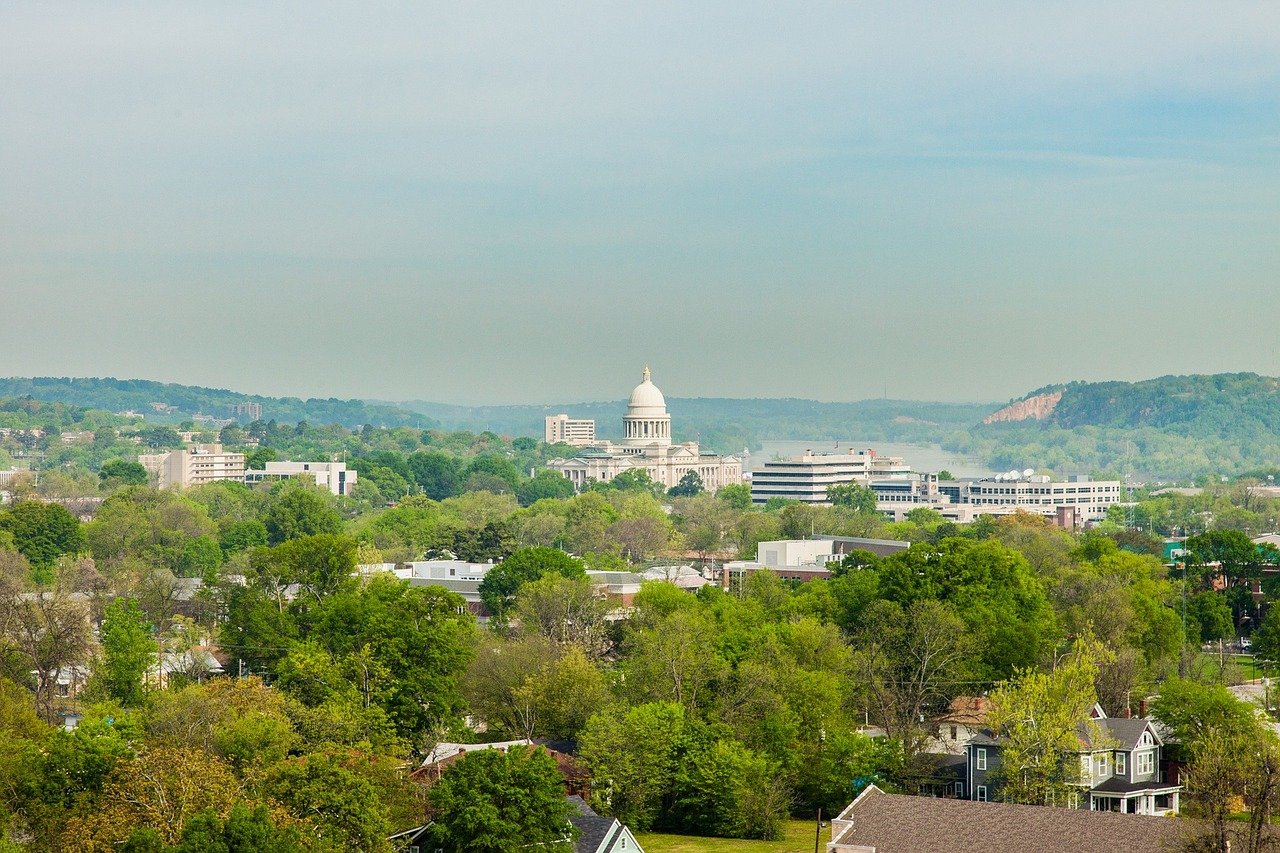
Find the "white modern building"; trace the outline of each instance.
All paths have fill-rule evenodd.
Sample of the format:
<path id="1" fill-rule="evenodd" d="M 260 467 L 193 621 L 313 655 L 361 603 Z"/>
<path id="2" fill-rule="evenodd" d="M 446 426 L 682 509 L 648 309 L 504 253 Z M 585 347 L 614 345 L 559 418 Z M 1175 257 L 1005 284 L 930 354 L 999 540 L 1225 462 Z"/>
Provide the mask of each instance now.
<path id="1" fill-rule="evenodd" d="M 638 469 L 647 471 L 653 480 L 668 488 L 677 485 L 689 471 L 696 472 L 706 490 L 713 492 L 726 485 L 742 482 L 743 476 L 742 457 L 703 451 L 696 442 L 673 443 L 670 417 L 663 394 L 651 380 L 650 370 L 646 366 L 641 383 L 631 392 L 623 422 L 623 439 L 619 442 L 596 442 L 572 458 L 550 461 L 547 468 L 559 472 L 580 489 L 595 481 L 608 481 L 625 472 Z"/>
<path id="2" fill-rule="evenodd" d="M 1120 481 L 1095 481 L 1085 475 L 1073 475 L 1060 482 L 1028 470 L 1010 472 L 985 479 L 940 481 L 932 474 L 871 481 L 868 486 L 876 493 L 878 510 L 894 520 L 900 520 L 915 507 L 928 507 L 941 512 L 946 520 L 967 524 L 982 515 L 1009 515 L 1020 511 L 1071 520 L 1072 524 L 1099 521 L 1105 518 L 1109 506 L 1123 501 L 1124 487 Z"/>
<path id="3" fill-rule="evenodd" d="M 596 427 L 594 419 L 571 419 L 568 414 L 563 413 L 546 417 L 545 440 L 548 444 L 562 443 L 574 446 L 588 446 L 596 443 Z"/>
<path id="4" fill-rule="evenodd" d="M 265 470 L 249 470 L 245 472 L 245 480 L 247 484 L 298 477 L 302 477 L 338 496 L 347 496 L 358 479 L 358 472 L 347 469 L 345 463 L 337 462 L 310 462 L 270 461 L 265 463 Z"/>
<path id="5" fill-rule="evenodd" d="M 814 539 L 810 540 L 795 540 L 761 541 L 757 547 L 757 556 L 756 560 L 733 561 L 724 564 L 725 579 L 734 578 L 740 579 L 748 573 L 762 570 L 771 572 L 784 579 L 802 581 L 832 577 L 827 563 L 839 561 L 841 558 L 832 539 Z"/>
<path id="6" fill-rule="evenodd" d="M 1110 505 L 1121 502 L 1124 488 L 1120 481 L 1094 481 L 1086 475 L 1071 476 L 1065 481 L 1053 481 L 1047 476 L 1037 476 L 1030 472 L 1014 472 L 992 478 L 969 482 L 963 502 L 979 506 L 1014 506 L 1052 516 L 1060 506 L 1073 508 L 1086 520 L 1091 521 L 1103 519 Z"/>
<path id="7" fill-rule="evenodd" d="M 224 452 L 221 444 L 210 444 L 158 454 L 140 454 L 138 461 L 149 473 L 156 477 L 159 489 L 174 488 L 185 488 L 206 483 L 226 480 L 243 481 L 245 474 L 245 457 L 243 453 Z"/>
<path id="8" fill-rule="evenodd" d="M 809 450 L 799 457 L 765 462 L 752 472 L 752 502 L 764 505 L 770 498 L 777 497 L 812 504 L 829 505 L 828 492 L 829 487 L 855 483 L 865 486 L 874 478 L 909 478 L 912 469 L 901 457 L 883 456 L 871 449 L 857 450 L 851 448 L 846 454 L 815 454 Z"/>

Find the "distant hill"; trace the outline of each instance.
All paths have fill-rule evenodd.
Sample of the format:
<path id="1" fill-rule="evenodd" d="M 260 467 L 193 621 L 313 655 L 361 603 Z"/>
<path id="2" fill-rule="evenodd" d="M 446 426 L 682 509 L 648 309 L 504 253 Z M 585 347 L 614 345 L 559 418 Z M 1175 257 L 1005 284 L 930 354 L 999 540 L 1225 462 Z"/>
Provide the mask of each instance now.
<path id="1" fill-rule="evenodd" d="M 1101 470 L 1138 476 L 1184 479 L 1210 473 L 1232 475 L 1275 465 L 1280 458 L 1280 379 L 1250 373 L 1168 376 L 1135 382 L 1077 382 L 1038 389 L 989 414 L 973 429 L 970 442 L 959 441 L 951 447 L 984 457 L 997 468 L 1026 466 L 1060 471 Z"/>
<path id="2" fill-rule="evenodd" d="M 837 403 L 791 398 L 736 399 L 732 398 L 667 398 L 676 440 L 696 440 L 719 452 L 738 452 L 745 446 L 756 450 L 763 439 L 824 440 L 854 440 L 940 443 L 956 431 L 964 433 L 994 407 L 988 403 L 942 403 L 884 400 Z M 600 438 L 620 438 L 625 400 L 604 402 L 585 402 L 545 405 L 467 407 L 411 400 L 398 404 L 439 421 L 445 429 L 490 430 L 503 434 L 543 436 L 545 416 L 563 412 L 578 418 L 595 418 Z"/>
<path id="3" fill-rule="evenodd" d="M 1089 426 L 1124 428 L 1154 427 L 1190 435 L 1232 434 L 1245 430 L 1280 431 L 1280 379 L 1251 373 L 1169 376 L 1135 382 L 1079 382 L 1039 389 L 988 417 L 984 423 L 1033 419 L 1066 428 Z"/>
<path id="4" fill-rule="evenodd" d="M 418 413 L 389 404 L 371 404 L 360 400 L 280 398 L 238 393 L 230 390 L 139 380 L 124 380 L 112 378 L 14 377 L 0 379 L 0 397 L 25 397 L 111 412 L 134 411 L 144 414 L 148 420 L 174 424 L 188 419 L 198 413 L 219 418 L 231 417 L 231 406 L 247 402 L 261 404 L 263 420 L 293 423 L 303 420 L 317 424 L 336 424 L 355 429 L 369 423 L 378 426 L 438 426 Z"/>

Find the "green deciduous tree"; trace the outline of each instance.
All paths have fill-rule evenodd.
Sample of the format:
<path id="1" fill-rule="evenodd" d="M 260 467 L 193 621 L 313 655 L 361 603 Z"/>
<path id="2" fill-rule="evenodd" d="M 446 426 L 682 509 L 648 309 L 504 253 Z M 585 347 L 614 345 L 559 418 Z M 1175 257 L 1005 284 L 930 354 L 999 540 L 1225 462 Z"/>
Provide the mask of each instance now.
<path id="1" fill-rule="evenodd" d="M 151 634 L 150 626 L 135 599 L 118 598 L 106 607 L 101 628 L 102 659 L 92 678 L 106 694 L 127 707 L 135 707 L 141 704 L 144 697 L 143 680 L 148 668 L 156 659 L 157 645 Z"/>
<path id="2" fill-rule="evenodd" d="M 1096 660 L 1102 651 L 1093 640 L 1080 639 L 1069 654 L 1050 672 L 1021 671 L 1011 680 L 992 692 L 988 723 L 1001 739 L 1001 795 L 1006 801 L 1035 805 L 1065 804 L 1081 770 L 1076 755 L 1080 746 L 1080 729 L 1085 727 L 1090 743 L 1096 748 L 1106 748 L 1103 731 L 1090 718 L 1089 711 L 1096 700 L 1094 685 L 1098 672 Z"/>
<path id="3" fill-rule="evenodd" d="M 849 507 L 860 513 L 874 513 L 876 509 L 876 499 L 875 494 L 871 489 L 855 483 L 828 486 L 828 500 L 835 506 L 844 506 Z"/>
<path id="4" fill-rule="evenodd" d="M 378 790 L 365 776 L 347 767 L 341 756 L 322 753 L 315 753 L 281 762 L 265 772 L 261 784 L 263 792 L 295 813 L 307 817 L 313 839 L 332 848 L 370 853 L 383 853 L 392 849 L 387 837 L 391 830 L 385 805 L 380 799 Z M 368 760 L 354 755 L 353 760 Z"/>
<path id="5" fill-rule="evenodd" d="M 276 544 L 295 538 L 325 534 L 335 535 L 342 532 L 342 519 L 332 504 L 332 498 L 327 492 L 323 493 L 318 489 L 294 483 L 285 483 L 279 492 L 274 495 L 264 519 L 270 542 Z"/>
<path id="6" fill-rule="evenodd" d="M 1261 659 L 1272 661 L 1280 661 L 1280 608 L 1272 604 L 1252 637 L 1254 654 Z"/>
<path id="7" fill-rule="evenodd" d="M 722 501 L 734 509 L 741 510 L 747 510 L 751 508 L 751 498 L 750 485 L 743 483 L 735 483 L 724 486 L 716 492 L 716 498 Z"/>
<path id="8" fill-rule="evenodd" d="M 113 459 L 104 463 L 99 473 L 99 478 L 104 489 L 111 489 L 131 485 L 146 485 L 149 479 L 147 471 L 141 464 L 121 459 Z"/>
<path id="9" fill-rule="evenodd" d="M 84 547 L 84 540 L 79 521 L 60 504 L 48 504 L 38 501 L 19 501 L 6 510 L 0 511 L 0 529 L 10 534 L 15 547 L 37 568 L 47 568 L 61 555 L 74 553 Z"/>
<path id="10" fill-rule="evenodd" d="M 385 710 L 403 736 L 412 737 L 456 715 L 463 707 L 460 681 L 472 657 L 474 622 L 461 597 L 438 587 L 411 587 L 408 582 L 385 576 L 372 579 L 364 588 L 347 588 L 322 600 L 309 615 L 306 635 L 355 673 L 361 693 Z"/>
<path id="11" fill-rule="evenodd" d="M 554 761 L 543 749 L 514 747 L 505 751 L 481 750 L 468 753 L 452 764 L 432 788 L 428 795 L 435 814 L 434 843 L 450 853 L 500 853 L 528 847 L 544 850 L 573 851 L 578 831 L 568 821 L 571 808 L 563 793 L 563 783 Z"/>
<path id="12" fill-rule="evenodd" d="M 517 490 L 517 497 L 521 506 L 530 506 L 538 500 L 550 498 L 555 499 L 560 499 L 572 497 L 575 491 L 572 482 L 562 475 L 554 471 L 544 469 L 539 471 L 531 478 L 523 480 L 519 483 Z"/>
<path id="13" fill-rule="evenodd" d="M 892 602 L 878 602 L 869 608 L 856 639 L 857 648 L 852 665 L 857 689 L 870 713 L 902 747 L 909 772 L 927 772 L 915 764 L 930 733 L 929 722 L 945 711 L 951 699 L 958 691 L 956 685 L 964 679 L 973 649 L 962 620 L 951 608 L 937 601 L 917 601 L 905 612 Z"/>
<path id="14" fill-rule="evenodd" d="M 1231 610 L 1224 595 L 1215 591 L 1202 591 L 1189 597 L 1187 601 L 1188 640 L 1195 642 L 1210 642 L 1232 637 L 1235 632 Z"/>
<path id="15" fill-rule="evenodd" d="M 696 834 L 726 837 L 773 839 L 778 837 L 790 803 L 790 795 L 777 769 L 770 766 L 767 760 L 732 740 L 719 739 L 697 743 L 684 756 L 675 775 L 675 795 L 671 818 L 677 826 Z"/>
<path id="16" fill-rule="evenodd" d="M 608 649 L 609 641 L 606 616 L 610 608 L 609 603 L 596 594 L 596 589 L 587 578 L 569 578 L 554 572 L 522 585 L 515 595 L 512 613 L 522 632 L 538 634 L 561 646 L 573 645 L 585 650 L 594 658 L 602 657 Z"/>
<path id="17" fill-rule="evenodd" d="M 412 453 L 407 459 L 407 463 L 412 473 L 414 481 L 426 496 L 437 501 L 443 500 L 459 493 L 461 482 L 461 463 L 455 457 L 436 451 Z"/>
<path id="18" fill-rule="evenodd" d="M 514 601 L 515 596 L 523 584 L 553 573 L 569 578 L 585 578 L 585 568 L 581 561 L 557 549 L 542 547 L 532 547 L 517 550 L 487 573 L 479 587 L 480 596 L 485 605 L 494 616 L 501 620 Z"/>
<path id="19" fill-rule="evenodd" d="M 703 493 L 705 489 L 701 476 L 696 471 L 690 470 L 683 475 L 678 483 L 667 491 L 670 497 L 691 497 Z"/>
<path id="20" fill-rule="evenodd" d="M 592 795 L 593 804 L 604 813 L 614 816 L 634 830 L 648 830 L 660 816 L 664 796 L 672 790 L 686 722 L 684 708 L 676 703 L 653 703 L 636 706 L 621 715 L 609 712 L 599 713 L 590 718 L 579 740 L 580 754 L 590 769 L 595 785 Z"/>
<path id="21" fill-rule="evenodd" d="M 276 826 L 266 805 L 249 806 L 244 803 L 236 803 L 223 821 L 215 811 L 207 810 L 196 814 L 185 824 L 179 843 L 170 850 L 174 853 L 258 853 L 268 851 L 272 853 L 299 853 L 303 850 L 299 833 L 294 828 Z"/>

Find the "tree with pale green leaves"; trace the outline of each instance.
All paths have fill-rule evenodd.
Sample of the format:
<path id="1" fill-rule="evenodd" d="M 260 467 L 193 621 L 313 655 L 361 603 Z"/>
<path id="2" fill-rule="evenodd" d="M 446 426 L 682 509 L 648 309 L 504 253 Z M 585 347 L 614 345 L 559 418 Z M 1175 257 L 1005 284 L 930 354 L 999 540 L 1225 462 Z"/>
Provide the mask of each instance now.
<path id="1" fill-rule="evenodd" d="M 1098 674 L 1098 661 L 1106 652 L 1092 639 L 1080 638 L 1070 652 L 1049 671 L 1022 670 L 991 693 L 991 706 L 986 720 L 1000 741 L 999 795 L 1004 801 L 1033 805 L 1065 805 L 1080 778 L 1079 754 L 1083 727 L 1092 748 L 1106 749 L 1106 735 L 1090 716 L 1090 710 L 1097 700 L 1094 684 Z"/>
<path id="2" fill-rule="evenodd" d="M 156 660 L 157 646 L 149 625 L 135 598 L 117 598 L 105 608 L 101 631 L 102 659 L 94 673 L 93 680 L 106 694 L 127 707 L 134 707 L 141 704 L 145 694 L 144 678 L 148 670 Z"/>

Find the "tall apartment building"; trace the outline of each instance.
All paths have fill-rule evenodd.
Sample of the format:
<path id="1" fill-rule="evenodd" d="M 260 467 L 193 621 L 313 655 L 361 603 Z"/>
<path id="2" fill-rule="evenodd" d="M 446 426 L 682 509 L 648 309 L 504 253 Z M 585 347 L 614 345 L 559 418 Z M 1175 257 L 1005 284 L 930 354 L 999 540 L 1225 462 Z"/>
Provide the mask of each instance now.
<path id="1" fill-rule="evenodd" d="M 241 403 L 230 405 L 230 412 L 233 418 L 237 418 L 242 415 L 252 421 L 257 421 L 262 419 L 262 407 L 260 403 L 250 401 L 246 401 Z"/>
<path id="2" fill-rule="evenodd" d="M 910 477 L 911 467 L 900 457 L 883 456 L 870 449 L 858 450 L 851 449 L 845 454 L 816 454 L 807 450 L 802 456 L 765 462 L 753 471 L 751 485 L 753 503 L 764 504 L 773 496 L 812 504 L 828 504 L 828 487 L 856 483 L 865 486 L 873 479 Z"/>
<path id="3" fill-rule="evenodd" d="M 224 452 L 220 444 L 199 445 L 186 449 L 157 454 L 146 454 L 139 456 L 139 463 L 157 478 L 159 488 L 185 488 L 203 483 L 225 480 L 243 481 L 245 473 L 245 457 L 243 453 Z"/>
<path id="4" fill-rule="evenodd" d="M 245 483 L 250 484 L 266 481 L 303 477 L 313 481 L 315 485 L 326 489 L 336 496 L 345 496 L 350 494 L 351 487 L 355 485 L 358 475 L 356 471 L 347 469 L 345 463 L 337 462 L 308 462 L 270 461 L 265 463 L 265 470 L 247 470 L 244 475 Z"/>
<path id="5" fill-rule="evenodd" d="M 565 412 L 552 416 L 546 417 L 545 441 L 550 444 L 561 443 L 576 446 L 587 446 L 596 443 L 596 428 L 595 421 L 591 419 L 571 419 Z"/>

